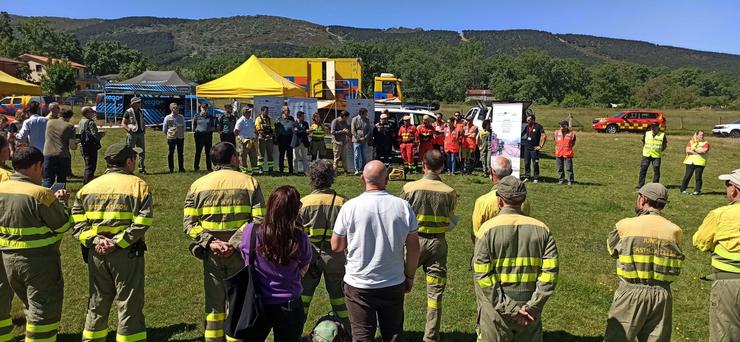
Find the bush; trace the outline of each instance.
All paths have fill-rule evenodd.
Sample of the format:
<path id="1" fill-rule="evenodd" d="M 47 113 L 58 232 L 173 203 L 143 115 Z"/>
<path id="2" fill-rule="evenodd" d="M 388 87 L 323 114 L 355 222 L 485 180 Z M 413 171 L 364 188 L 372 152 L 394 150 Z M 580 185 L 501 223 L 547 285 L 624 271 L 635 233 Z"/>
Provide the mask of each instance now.
<path id="1" fill-rule="evenodd" d="M 569 108 L 580 107 L 584 107 L 590 104 L 588 98 L 580 93 L 572 92 L 566 94 L 562 101 L 558 104 L 562 107 Z"/>

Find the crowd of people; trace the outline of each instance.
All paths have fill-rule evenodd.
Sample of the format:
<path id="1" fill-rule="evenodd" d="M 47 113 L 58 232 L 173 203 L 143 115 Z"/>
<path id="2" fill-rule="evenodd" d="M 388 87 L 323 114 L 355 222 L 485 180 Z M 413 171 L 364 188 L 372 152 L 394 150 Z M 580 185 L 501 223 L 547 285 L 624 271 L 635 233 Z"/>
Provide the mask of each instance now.
<path id="1" fill-rule="evenodd" d="M 204 106 L 192 124 L 197 145 L 206 151 L 206 169 L 213 170 L 191 183 L 183 205 L 183 231 L 192 240 L 188 250 L 203 264 L 205 341 L 264 341 L 271 331 L 275 341 L 297 341 L 302 334 L 314 293 L 323 277 L 333 315 L 350 330 L 354 341 L 372 341 L 378 328 L 384 341 L 403 340 L 404 294 L 412 291 L 418 267 L 424 272 L 427 310 L 424 341 L 439 341 L 444 295 L 448 278 L 446 234 L 458 224 L 458 194 L 441 176 L 454 171 L 460 155 L 464 171 L 482 139 L 475 125 L 452 118 L 443 126 L 444 142 L 435 135 L 440 129 L 427 120 L 416 128 L 407 121 L 393 134 L 385 116 L 374 126 L 363 111 L 349 122 L 346 111 L 331 123 L 334 162 L 320 158 L 326 132 L 315 116 L 309 126 L 300 112 L 294 120 L 286 107 L 275 124 L 264 107 L 255 120 L 248 109 L 237 119 L 229 109 L 223 117 L 210 119 Z M 13 340 L 10 301 L 17 295 L 25 308 L 27 341 L 54 341 L 60 324 L 64 291 L 60 259 L 60 241 L 68 230 L 81 245 L 90 280 L 88 308 L 82 341 L 104 341 L 108 335 L 108 315 L 114 302 L 118 308 L 117 341 L 146 341 L 144 309 L 146 233 L 153 223 L 152 194 L 148 184 L 132 172 L 144 173 L 144 121 L 135 97 L 121 124 L 127 131 L 126 143 L 112 143 L 105 152 L 106 172 L 95 179 L 95 169 L 85 168 L 85 185 L 75 193 L 71 207 L 66 189 L 48 189 L 69 175 L 70 151 L 80 145 L 87 164 L 95 160 L 102 135 L 94 124 L 94 111 L 86 106 L 77 129 L 70 123 L 72 113 L 51 104 L 49 118 L 39 116 L 37 107 L 9 139 L 0 136 L 0 255 L 0 341 Z M 558 248 L 547 224 L 532 217 L 525 179 L 539 180 L 538 156 L 547 139 L 544 130 L 531 115 L 523 129 L 523 149 L 535 168 L 522 181 L 512 176 L 512 161 L 500 155 L 483 161 L 494 188 L 476 200 L 471 214 L 473 251 L 471 263 L 477 308 L 477 333 L 481 341 L 542 341 L 543 307 L 555 290 L 559 274 Z M 670 340 L 672 325 L 672 297 L 670 284 L 679 277 L 686 258 L 680 247 L 684 231 L 660 214 L 668 203 L 668 190 L 654 178 L 654 182 L 639 185 L 635 206 L 637 216 L 618 221 L 607 239 L 607 253 L 615 259 L 620 283 L 607 317 L 605 341 Z M 710 341 L 731 341 L 740 334 L 740 169 L 721 176 L 730 204 L 711 211 L 691 239 L 698 250 L 712 252 Z M 239 337 L 224 328 L 229 312 L 225 280 L 251 263 L 263 306 L 259 318 Z M 398 197 L 386 191 L 390 169 L 383 159 L 364 159 L 370 141 L 378 153 L 386 153 L 376 142 L 397 137 L 409 168 L 408 151 L 421 151 L 421 179 L 406 183 Z M 288 162 L 301 154 L 306 162 L 288 163 L 288 173 L 296 168 L 305 173 L 313 191 L 303 196 L 291 185 L 280 186 L 265 199 L 256 175 L 274 165 L 272 150 L 275 144 Z M 564 121 L 554 136 L 560 182 L 573 182 L 572 160 L 575 135 Z M 698 192 L 709 146 L 703 139 L 703 132 L 697 132 L 686 147 L 686 174 L 680 191 L 684 192 L 692 174 L 696 174 Z M 178 150 L 179 170 L 183 170 L 182 153 L 185 122 L 174 105 L 163 126 L 169 146 L 168 166 L 174 171 L 174 150 Z M 654 128 L 644 134 L 643 167 L 658 166 L 654 177 L 659 177 L 660 158 L 667 142 L 664 133 Z M 351 200 L 331 188 L 342 165 L 345 173 L 351 159 L 365 191 Z M 213 146 L 209 136 L 218 130 L 223 141 Z M 461 142 L 459 151 L 447 147 L 449 138 Z M 284 171 L 284 158 L 278 159 L 278 171 Z M 492 133 L 488 123 L 481 132 Z M 4 164 L 11 159 L 13 171 Z"/>

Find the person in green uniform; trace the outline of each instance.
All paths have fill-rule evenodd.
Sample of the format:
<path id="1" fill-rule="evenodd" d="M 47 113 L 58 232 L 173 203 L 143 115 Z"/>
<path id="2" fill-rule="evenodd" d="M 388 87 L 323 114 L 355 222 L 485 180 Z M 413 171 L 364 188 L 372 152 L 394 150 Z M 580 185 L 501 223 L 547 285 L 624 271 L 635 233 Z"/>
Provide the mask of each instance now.
<path id="1" fill-rule="evenodd" d="M 680 247 L 683 236 L 681 228 L 660 215 L 668 201 L 668 190 L 660 183 L 647 183 L 639 190 L 635 207 L 637 216 L 621 220 L 617 222 L 607 241 L 608 252 L 612 258 L 617 259 L 617 275 L 620 280 L 608 317 L 604 341 L 670 341 L 672 328 L 672 293 L 670 285 L 679 275 L 685 257 Z"/>
<path id="2" fill-rule="evenodd" d="M 74 225 L 74 236 L 83 245 L 90 279 L 88 309 L 82 337 L 82 341 L 105 341 L 108 331 L 108 318 L 112 304 L 115 302 L 118 310 L 118 322 L 116 340 L 129 342 L 146 341 L 147 337 L 145 318 L 143 313 L 145 268 L 144 253 L 146 249 L 145 235 L 152 223 L 152 195 L 146 182 L 132 174 L 135 167 L 135 160 L 141 149 L 123 144 L 117 143 L 109 146 L 104 156 L 108 167 L 104 174 L 85 185 L 77 192 L 72 214 Z"/>
<path id="3" fill-rule="evenodd" d="M 215 171 L 200 178 L 191 185 L 185 199 L 183 227 L 186 235 L 193 239 L 190 249 L 194 256 L 203 261 L 203 269 L 205 300 L 205 328 L 204 337 L 206 342 L 217 342 L 234 339 L 224 335 L 224 321 L 226 313 L 226 291 L 224 285 L 224 279 L 236 273 L 243 268 L 244 264 L 240 253 L 228 242 L 243 225 L 256 219 L 261 221 L 264 214 L 264 199 L 259 184 L 255 178 L 239 171 L 239 156 L 234 145 L 228 142 L 221 142 L 210 150 L 211 158 L 215 164 Z"/>
<path id="4" fill-rule="evenodd" d="M 442 307 L 442 299 L 447 281 L 447 267 L 448 245 L 445 236 L 450 226 L 456 223 L 454 212 L 457 203 L 458 195 L 456 191 L 442 181 L 439 175 L 444 171 L 445 163 L 445 157 L 439 150 L 429 149 L 423 157 L 422 167 L 424 174 L 423 179 L 405 184 L 400 197 L 408 201 L 413 209 L 418 222 L 420 246 L 420 257 L 418 265 L 424 270 L 427 287 L 427 312 L 424 341 L 439 341 Z"/>
<path id="5" fill-rule="evenodd" d="M 61 318 L 64 292 L 64 282 L 62 274 L 60 252 L 60 241 L 64 233 L 69 230 L 71 223 L 69 213 L 65 206 L 68 195 L 65 189 L 54 192 L 42 186 L 44 156 L 41 151 L 33 147 L 23 147 L 16 150 L 12 159 L 12 164 L 15 171 L 10 180 L 3 182 L 0 188 L 0 251 L 4 268 L 0 275 L 8 283 L 0 282 L 0 341 L 12 341 L 12 322 L 9 314 L 12 295 L 7 289 L 8 285 L 23 304 L 26 322 L 25 333 L 26 341 L 55 341 Z"/>
<path id="6" fill-rule="evenodd" d="M 348 315 L 342 288 L 346 258 L 345 253 L 336 253 L 331 250 L 331 238 L 335 221 L 342 206 L 348 200 L 331 188 L 336 176 L 332 163 L 327 160 L 320 159 L 310 165 L 308 173 L 309 180 L 313 191 L 301 199 L 302 205 L 298 215 L 298 220 L 309 237 L 314 249 L 314 255 L 312 263 L 302 280 L 303 290 L 301 297 L 306 316 L 314 294 L 323 274 L 327 291 L 334 315 L 345 321 L 345 325 L 349 328 Z"/>
<path id="7" fill-rule="evenodd" d="M 308 133 L 310 136 L 310 147 L 309 151 L 312 161 L 317 159 L 321 159 L 321 155 L 326 155 L 326 144 L 325 140 L 326 132 L 321 121 L 321 117 L 318 112 L 313 115 L 312 122 L 309 128 Z"/>
<path id="8" fill-rule="evenodd" d="M 693 245 L 702 252 L 712 252 L 711 263 L 713 273 L 701 279 L 712 281 L 710 296 L 709 325 L 709 342 L 726 342 L 737 341 L 740 337 L 740 168 L 728 174 L 719 175 L 719 179 L 723 181 L 726 189 L 726 197 L 730 204 L 715 209 L 709 212 L 693 237 Z"/>
<path id="9" fill-rule="evenodd" d="M 499 182 L 496 193 L 500 210 L 498 215 L 484 223 L 476 233 L 476 241 L 473 262 L 478 310 L 478 341 L 506 341 L 537 342 L 543 340 L 542 329 L 542 313 L 546 302 L 554 292 L 559 270 L 558 253 L 555 241 L 548 227 L 542 222 L 524 214 L 521 207 L 527 195 L 525 185 L 515 177 L 507 176 Z"/>

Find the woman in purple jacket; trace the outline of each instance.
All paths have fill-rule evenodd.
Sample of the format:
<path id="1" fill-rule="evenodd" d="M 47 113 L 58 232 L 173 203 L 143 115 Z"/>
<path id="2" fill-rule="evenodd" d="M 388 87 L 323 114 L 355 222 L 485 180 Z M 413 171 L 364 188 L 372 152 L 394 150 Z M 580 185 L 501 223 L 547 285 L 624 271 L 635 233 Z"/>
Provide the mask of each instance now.
<path id="1" fill-rule="evenodd" d="M 250 341 L 264 341 L 272 329 L 275 342 L 294 342 L 299 340 L 303 329 L 304 311 L 301 299 L 302 288 L 301 279 L 309 267 L 312 257 L 312 247 L 307 235 L 295 224 L 301 204 L 299 192 L 293 186 L 280 186 L 270 196 L 267 203 L 267 211 L 263 224 L 247 225 L 243 233 L 245 237 L 251 236 L 251 229 L 257 229 L 256 249 L 254 269 L 258 292 L 264 305 L 264 311 L 254 326 L 247 333 Z M 241 246 L 241 252 L 246 264 L 251 248 L 249 238 L 243 238 Z"/>

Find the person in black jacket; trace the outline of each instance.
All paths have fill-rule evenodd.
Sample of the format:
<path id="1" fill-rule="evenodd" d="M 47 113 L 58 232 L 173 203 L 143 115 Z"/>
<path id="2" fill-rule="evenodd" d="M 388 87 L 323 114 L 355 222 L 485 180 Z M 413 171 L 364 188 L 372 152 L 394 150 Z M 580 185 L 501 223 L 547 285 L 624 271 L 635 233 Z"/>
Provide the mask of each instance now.
<path id="1" fill-rule="evenodd" d="M 308 133 L 309 125 L 307 121 L 305 121 L 305 113 L 299 110 L 296 114 L 296 121 L 291 145 L 293 148 L 294 156 L 293 163 L 297 173 L 308 173 L 309 161 L 307 154 L 309 145 Z"/>
<path id="2" fill-rule="evenodd" d="M 293 149 L 291 145 L 296 125 L 294 118 L 290 115 L 290 111 L 287 106 L 283 106 L 281 116 L 282 117 L 276 121 L 276 135 L 279 152 L 278 167 L 280 174 L 284 173 L 285 160 L 287 156 L 289 174 L 293 174 L 294 170 L 293 163 Z"/>
<path id="3" fill-rule="evenodd" d="M 387 114 L 383 113 L 380 117 L 380 121 L 373 127 L 373 143 L 376 153 L 376 158 L 385 164 L 392 164 L 392 147 L 394 146 L 397 133 L 393 124 L 389 122 Z"/>
<path id="4" fill-rule="evenodd" d="M 86 184 L 91 181 L 94 177 L 97 165 L 98 150 L 101 148 L 101 144 L 100 140 L 105 132 L 100 132 L 97 127 L 95 119 L 96 113 L 91 107 L 87 106 L 82 108 L 82 113 L 83 117 L 78 124 L 78 133 L 81 144 L 81 150 L 85 164 L 83 179 L 83 184 Z"/>

